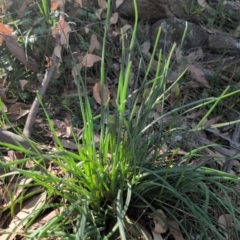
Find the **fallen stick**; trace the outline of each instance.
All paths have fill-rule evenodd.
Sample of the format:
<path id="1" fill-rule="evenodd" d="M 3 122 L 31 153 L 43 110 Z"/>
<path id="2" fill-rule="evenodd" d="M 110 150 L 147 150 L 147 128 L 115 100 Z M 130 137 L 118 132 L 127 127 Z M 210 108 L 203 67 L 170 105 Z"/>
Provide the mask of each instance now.
<path id="1" fill-rule="evenodd" d="M 23 133 L 26 137 L 30 138 L 31 132 L 32 127 L 35 121 L 36 117 L 39 107 L 40 103 L 37 96 L 36 96 L 34 101 L 32 105 L 26 121 L 24 128 Z M 52 64 L 50 68 L 46 71 L 44 78 L 42 82 L 42 85 L 39 91 L 39 95 L 41 99 L 45 93 L 51 79 L 55 68 L 56 58 L 57 58 L 55 54 L 53 52 L 52 59 Z"/>
<path id="2" fill-rule="evenodd" d="M 3 142 L 15 145 L 18 143 L 24 147 L 24 148 L 33 150 L 35 151 L 31 145 L 28 141 L 29 140 L 27 140 L 20 136 L 16 134 L 9 131 L 3 130 L 1 127 L 0 129 L 0 141 Z"/>
<path id="3" fill-rule="evenodd" d="M 31 131 L 36 118 L 37 113 L 39 108 L 40 103 L 37 96 L 36 96 L 34 101 L 32 105 L 29 113 L 24 127 L 23 134 L 28 138 L 30 138 L 31 134 Z M 44 78 L 42 82 L 42 85 L 39 91 L 39 96 L 42 100 L 42 98 L 45 93 L 53 74 L 55 69 L 57 58 L 57 57 L 53 49 L 52 60 L 52 64 L 48 70 L 47 69 Z M 57 34 L 56 37 L 55 47 L 61 44 L 61 35 Z M 59 20 L 60 22 L 62 18 L 64 18 L 64 8 L 63 4 L 60 8 L 61 13 L 60 16 L 60 20 Z"/>

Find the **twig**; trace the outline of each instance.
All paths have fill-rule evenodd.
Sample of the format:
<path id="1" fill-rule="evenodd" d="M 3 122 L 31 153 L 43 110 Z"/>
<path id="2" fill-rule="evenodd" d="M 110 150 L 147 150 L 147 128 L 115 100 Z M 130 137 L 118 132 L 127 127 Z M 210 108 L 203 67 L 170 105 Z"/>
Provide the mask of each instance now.
<path id="1" fill-rule="evenodd" d="M 235 140 L 237 135 L 238 138 L 240 136 L 235 134 L 238 134 L 239 131 L 235 133 L 234 137 L 235 136 L 234 140 L 232 137 L 232 139 L 228 137 L 223 135 L 223 134 L 218 133 L 216 130 L 212 129 L 207 129 L 205 130 L 212 133 L 216 136 L 218 136 L 223 139 L 228 141 L 230 146 L 233 148 L 238 149 L 236 150 L 240 150 L 240 143 L 239 143 Z M 237 128 L 235 126 L 235 132 Z"/>
<path id="2" fill-rule="evenodd" d="M 220 153 L 226 156 L 231 157 L 236 156 L 239 152 L 235 150 L 232 150 L 231 148 L 231 150 L 218 145 L 211 141 L 205 138 L 201 137 L 199 137 L 199 139 L 203 145 L 212 145 L 214 146 L 210 146 Z"/>
<path id="3" fill-rule="evenodd" d="M 1 127 L 0 130 L 0 141 L 12 144 L 16 144 L 17 143 L 21 144 L 24 148 L 31 149 L 33 150 L 32 146 L 30 144 L 27 140 L 20 136 L 16 134 L 9 131 L 3 130 Z"/>
<path id="4" fill-rule="evenodd" d="M 31 134 L 31 130 L 36 118 L 36 115 L 38 111 L 40 103 L 37 97 L 37 95 L 32 105 L 26 121 L 23 133 L 27 138 L 29 138 Z M 41 99 L 45 93 L 51 79 L 55 68 L 57 56 L 56 58 L 56 56 L 53 52 L 52 59 L 52 64 L 50 68 L 46 72 L 44 78 L 42 82 L 42 85 L 39 91 L 39 95 Z M 57 42 L 56 44 L 58 44 Z"/>
<path id="5" fill-rule="evenodd" d="M 40 103 L 37 97 L 37 95 L 32 105 L 26 121 L 23 133 L 27 138 L 29 138 L 31 134 L 31 130 L 36 118 L 36 115 L 38 111 Z M 42 84 L 41 89 L 40 87 L 39 94 L 40 98 L 42 98 L 45 93 L 51 79 L 56 65 L 57 57 L 53 51 L 52 58 L 52 64 L 50 68 L 46 71 Z M 61 10 L 60 19 L 63 18 L 64 18 L 64 6 L 61 6 L 60 12 Z M 60 36 L 58 35 L 57 34 L 55 46 L 59 45 L 60 43 Z"/>

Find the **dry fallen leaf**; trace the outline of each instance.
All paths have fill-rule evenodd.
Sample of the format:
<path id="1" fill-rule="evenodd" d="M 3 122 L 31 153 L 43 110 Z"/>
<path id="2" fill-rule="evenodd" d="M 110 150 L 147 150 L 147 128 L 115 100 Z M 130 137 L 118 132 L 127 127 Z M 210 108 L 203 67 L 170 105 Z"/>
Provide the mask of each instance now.
<path id="1" fill-rule="evenodd" d="M 61 54 L 62 46 L 60 45 L 56 45 L 58 46 L 55 46 L 54 50 L 54 54 L 61 60 Z"/>
<path id="2" fill-rule="evenodd" d="M 101 57 L 98 56 L 93 54 L 86 54 L 83 59 L 81 63 L 82 66 L 87 67 L 92 67 L 95 62 L 101 61 Z"/>
<path id="3" fill-rule="evenodd" d="M 131 30 L 131 25 L 127 24 L 122 27 L 123 33 L 126 33 L 130 28 Z"/>
<path id="4" fill-rule="evenodd" d="M 20 194 L 24 194 L 24 193 L 26 190 L 25 186 L 33 181 L 31 178 L 26 178 L 22 177 L 15 182 L 11 184 L 10 185 L 7 190 L 8 194 L 7 197 L 11 196 L 11 201 L 9 198 L 9 201 L 4 204 L 4 207 L 8 207 L 11 206 L 12 202 L 12 201 L 16 201 L 19 198 Z"/>
<path id="5" fill-rule="evenodd" d="M 182 68 L 179 68 L 175 70 L 172 70 L 170 74 L 167 79 L 167 83 L 172 83 L 176 81 L 181 76 L 183 72 L 181 69 Z"/>
<path id="6" fill-rule="evenodd" d="M 23 194 L 26 192 L 28 184 L 32 182 L 32 179 L 28 178 L 19 177 L 19 178 L 12 181 L 14 177 L 14 175 L 10 180 L 9 178 L 9 182 L 6 187 L 6 184 L 3 190 L 4 201 L 0 203 L 2 203 L 1 207 L 5 208 L 5 209 L 10 207 L 11 205 L 12 207 L 12 202 L 17 200 L 21 194 Z M 2 230 L 3 225 L 7 226 L 9 225 L 9 220 L 11 220 L 13 216 L 11 218 L 7 212 L 4 213 L 0 218 L 0 227 Z M 1 235 L 0 238 L 2 240 L 7 239 L 6 236 Z"/>
<path id="7" fill-rule="evenodd" d="M 14 103 L 16 104 L 11 105 L 8 109 L 8 113 L 16 113 L 21 112 L 19 111 L 23 108 L 21 107 L 26 107 L 27 105 L 25 103 L 19 102 Z"/>
<path id="8" fill-rule="evenodd" d="M 152 239 L 150 233 L 146 230 L 144 226 L 128 217 L 126 217 L 125 225 L 126 229 L 126 233 L 130 233 L 131 237 L 131 239 L 142 239 L 143 235 L 147 236 L 143 239 Z M 128 237 L 127 239 L 129 239 Z"/>
<path id="9" fill-rule="evenodd" d="M 201 126 L 210 127 L 210 126 L 215 124 L 224 117 L 222 116 L 224 115 L 219 115 L 219 116 L 214 117 L 210 119 L 206 118 L 206 119 L 207 120 L 203 121 L 203 125 Z M 216 131 L 219 129 L 215 129 Z"/>
<path id="10" fill-rule="evenodd" d="M 195 80 L 203 84 L 205 87 L 210 88 L 209 84 L 205 77 L 205 75 L 202 69 L 199 67 L 193 64 L 188 67 L 188 72 L 190 72 L 191 77 Z"/>
<path id="11" fill-rule="evenodd" d="M 39 217 L 37 220 L 38 221 L 34 223 L 30 228 L 32 230 L 36 229 L 46 224 L 47 223 L 56 216 L 60 214 L 62 211 L 63 213 L 64 208 L 63 207 L 59 207 L 61 208 L 58 208 L 52 211 L 46 215 L 40 216 Z"/>
<path id="12" fill-rule="evenodd" d="M 218 222 L 220 226 L 221 224 L 221 228 L 220 231 L 224 234 L 227 239 L 229 239 L 228 233 L 226 232 L 228 232 L 227 228 L 231 227 L 233 225 L 232 216 L 229 214 L 224 214 L 220 216 L 219 215 Z"/>
<path id="13" fill-rule="evenodd" d="M 68 45 L 69 41 L 69 32 L 71 32 L 71 29 L 69 25 L 65 20 L 64 18 L 61 18 L 58 23 L 58 28 L 60 32 L 60 39 L 61 45 Z"/>
<path id="14" fill-rule="evenodd" d="M 47 194 L 48 193 L 44 192 L 38 195 L 35 195 L 28 199 L 26 201 L 23 205 L 23 208 L 15 215 L 10 223 L 8 228 L 4 230 L 2 236 L 1 234 L 1 239 L 5 239 L 12 240 L 16 239 L 16 235 L 17 236 L 19 231 L 24 227 L 27 222 L 29 214 L 32 214 L 33 212 L 37 213 L 37 210 L 41 208 L 44 204 L 46 200 Z M 9 237 L 9 233 L 13 233 L 10 235 Z M 35 191 L 33 188 L 32 191 Z M 8 232 L 6 233 L 4 233 L 4 232 Z M 35 215 L 34 213 L 33 216 Z"/>
<path id="15" fill-rule="evenodd" d="M 11 36 L 7 35 L 4 35 L 4 40 L 5 38 L 6 45 L 11 53 L 12 53 L 14 57 L 15 57 L 23 64 L 28 68 L 34 72 L 39 72 L 38 66 L 37 62 L 29 57 L 28 58 L 27 60 L 26 55 L 24 51 L 17 41 L 16 39 Z"/>
<path id="16" fill-rule="evenodd" d="M 94 99 L 95 99 L 97 103 L 101 104 L 103 101 L 103 106 L 104 105 L 109 101 L 110 97 L 109 91 L 106 85 L 103 85 L 102 88 L 100 83 L 96 83 L 93 88 L 93 93 Z M 102 98 L 103 96 L 103 100 L 102 102 L 101 99 L 101 89 L 102 89 L 103 89 L 103 93 L 102 96 L 103 94 Z"/>
<path id="17" fill-rule="evenodd" d="M 153 239 L 156 240 L 163 240 L 163 239 L 161 235 L 156 233 L 153 231 L 152 230 Z"/>
<path id="18" fill-rule="evenodd" d="M 26 80 L 22 79 L 24 80 L 19 80 L 20 84 L 22 90 L 27 91 L 32 93 L 36 93 L 39 89 L 41 83 L 39 81 L 33 80 L 35 81 L 30 81 Z"/>
<path id="19" fill-rule="evenodd" d="M 102 8 L 98 9 L 95 13 L 96 17 L 99 19 L 101 19 L 101 14 L 103 13 L 103 9 Z"/>
<path id="20" fill-rule="evenodd" d="M 122 4 L 124 0 L 116 0 L 116 9 Z"/>
<path id="21" fill-rule="evenodd" d="M 171 219 L 169 220 L 168 221 L 170 230 L 170 234 L 172 234 L 175 240 L 184 240 L 184 239 L 181 232 L 179 228 L 179 225 L 175 220 Z"/>
<path id="22" fill-rule="evenodd" d="M 97 38 L 98 37 L 94 34 L 92 34 L 91 37 L 89 49 L 89 53 L 91 53 L 96 49 L 101 49 L 101 45 Z"/>
<path id="23" fill-rule="evenodd" d="M 16 102 L 16 103 L 8 107 L 8 117 L 11 122 L 14 122 L 18 120 L 29 113 L 29 112 L 28 108 L 27 110 L 23 109 L 25 107 L 26 109 L 27 105 L 25 104 L 20 102 Z"/>
<path id="24" fill-rule="evenodd" d="M 188 64 L 192 64 L 203 57 L 203 52 L 201 48 L 196 49 L 198 50 L 192 52 L 188 55 L 186 57 L 186 61 L 187 59 Z"/>
<path id="25" fill-rule="evenodd" d="M 162 217 L 160 217 L 155 214 L 153 214 L 149 217 L 153 217 L 153 221 L 155 225 L 154 229 L 153 230 L 154 232 L 158 234 L 163 233 L 165 233 L 166 232 L 168 228 L 166 222 L 167 222 L 167 218 L 163 211 L 160 209 L 157 210 L 158 214 Z"/>
<path id="26" fill-rule="evenodd" d="M 11 114 L 9 115 L 9 119 L 11 122 L 15 122 L 29 113 L 29 110 L 20 110 L 19 113 L 15 114 Z"/>
<path id="27" fill-rule="evenodd" d="M 28 81 L 24 79 L 20 80 L 19 81 L 21 87 L 21 90 L 24 90 L 24 86 L 30 81 Z"/>
<path id="28" fill-rule="evenodd" d="M 107 0 L 98 0 L 98 4 L 101 9 L 105 10 L 107 8 L 108 4 L 106 1 Z"/>
<path id="29" fill-rule="evenodd" d="M 113 13 L 113 14 L 110 19 L 110 25 L 116 24 L 117 23 L 119 14 L 117 13 Z"/>
<path id="30" fill-rule="evenodd" d="M 55 11 L 56 10 L 60 7 L 64 5 L 64 0 L 51 0 L 51 11 Z"/>
<path id="31" fill-rule="evenodd" d="M 0 33 L 6 35 L 12 35 L 13 29 L 8 26 L 1 23 L 0 24 Z"/>
<path id="32" fill-rule="evenodd" d="M 150 40 L 147 40 L 149 41 L 145 41 L 141 46 L 142 50 L 142 53 L 147 55 L 149 52 L 151 45 Z"/>

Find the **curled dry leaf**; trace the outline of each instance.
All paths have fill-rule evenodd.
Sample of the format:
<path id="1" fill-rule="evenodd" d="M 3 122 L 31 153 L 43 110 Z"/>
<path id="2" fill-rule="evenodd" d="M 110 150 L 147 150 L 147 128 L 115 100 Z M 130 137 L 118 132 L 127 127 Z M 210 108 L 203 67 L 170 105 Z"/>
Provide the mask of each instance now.
<path id="1" fill-rule="evenodd" d="M 55 46 L 54 50 L 54 54 L 61 60 L 61 54 L 62 46 L 60 45 L 56 45 L 58 46 Z"/>
<path id="2" fill-rule="evenodd" d="M 8 107 L 8 116 L 10 121 L 13 122 L 14 122 L 18 120 L 29 113 L 29 110 L 22 109 L 28 106 L 27 105 L 23 103 L 17 102 L 16 103 Z"/>
<path id="3" fill-rule="evenodd" d="M 107 4 L 106 0 L 98 0 L 98 4 L 100 8 L 104 10 L 107 9 L 108 3 Z"/>
<path id="4" fill-rule="evenodd" d="M 122 27 L 123 33 L 126 33 L 130 28 L 131 30 L 131 25 L 127 24 Z"/>
<path id="5" fill-rule="evenodd" d="M 206 118 L 205 122 L 204 120 L 202 126 L 207 127 L 211 127 L 211 125 L 213 125 L 217 123 L 217 122 L 223 118 L 223 115 L 219 115 L 219 116 L 214 117 L 210 119 Z M 215 130 L 218 131 L 218 129 Z M 219 132 L 220 134 L 220 131 Z"/>
<path id="6" fill-rule="evenodd" d="M 153 231 L 152 230 L 153 239 L 156 240 L 163 240 L 163 239 L 161 235 L 156 233 Z"/>
<path id="7" fill-rule="evenodd" d="M 58 23 L 58 28 L 60 32 L 60 39 L 61 45 L 68 45 L 69 41 L 69 32 L 71 32 L 71 29 L 69 25 L 65 20 L 64 18 L 61 18 Z"/>
<path id="8" fill-rule="evenodd" d="M 184 239 L 181 232 L 179 228 L 179 225 L 175 220 L 171 219 L 169 220 L 168 221 L 170 230 L 170 234 L 172 234 L 175 240 L 184 240 Z"/>
<path id="9" fill-rule="evenodd" d="M 37 62 L 29 57 L 27 59 L 24 51 L 17 41 L 16 39 L 11 36 L 7 35 L 4 35 L 4 38 L 6 42 L 6 44 L 9 50 L 13 55 L 15 57 L 23 64 L 32 71 L 35 72 L 39 72 L 38 66 Z"/>
<path id="10" fill-rule="evenodd" d="M 128 234 L 129 232 L 132 240 L 132 237 L 134 237 L 134 239 L 152 239 L 150 234 L 144 226 L 143 226 L 139 223 L 135 221 L 130 218 L 126 217 L 125 224 L 125 226 Z M 145 235 L 145 238 L 142 237 Z"/>
<path id="11" fill-rule="evenodd" d="M 106 85 L 103 85 L 102 88 L 100 83 L 96 83 L 93 88 L 93 93 L 94 99 L 95 99 L 97 103 L 101 104 L 102 103 L 105 105 L 109 101 L 110 97 L 109 91 Z M 103 89 L 103 93 L 101 94 L 101 89 Z M 102 95 L 103 98 L 101 102 L 101 95 Z"/>
<path id="12" fill-rule="evenodd" d="M 37 220 L 37 221 L 33 223 L 29 229 L 33 230 L 38 228 L 46 224 L 47 223 L 56 216 L 58 216 L 62 211 L 63 213 L 64 208 L 62 207 L 55 209 L 46 215 L 40 215 Z"/>
<path id="13" fill-rule="evenodd" d="M 25 86 L 28 82 L 30 82 L 24 79 L 20 80 L 19 81 L 21 87 L 21 91 L 22 89 L 23 91 Z"/>
<path id="14" fill-rule="evenodd" d="M 22 208 L 12 219 L 9 225 L 9 226 L 4 233 L 4 234 L 1 235 L 1 239 L 7 239 L 11 240 L 16 239 L 16 237 L 22 228 L 27 224 L 28 216 L 33 213 L 33 217 L 36 215 L 37 211 L 38 210 L 45 204 L 47 196 L 47 193 L 45 192 L 42 193 L 37 195 L 35 195 L 26 200 L 23 204 Z M 11 236 L 10 237 L 8 232 L 12 232 Z M 34 190 L 35 192 L 36 190 L 37 189 L 32 189 L 32 194 Z"/>
<path id="15" fill-rule="evenodd" d="M 182 70 L 179 68 L 177 69 L 172 71 L 168 77 L 167 79 L 167 83 L 172 83 L 176 81 L 182 74 Z"/>
<path id="16" fill-rule="evenodd" d="M 191 77 L 195 80 L 203 84 L 205 87 L 210 88 L 209 84 L 205 77 L 205 75 L 202 69 L 199 67 L 193 64 L 188 67 L 188 72 L 190 72 Z"/>
<path id="17" fill-rule="evenodd" d="M 35 162 L 33 161 L 27 161 L 25 165 L 25 166 L 27 169 L 31 169 L 35 166 Z"/>
<path id="18" fill-rule="evenodd" d="M 11 113 L 18 113 L 22 108 L 27 106 L 25 103 L 17 102 L 16 103 L 12 105 L 8 108 L 8 112 Z"/>
<path id="19" fill-rule="evenodd" d="M 202 58 L 203 56 L 203 52 L 201 48 L 196 49 L 198 50 L 192 52 L 188 55 L 186 57 L 188 64 L 192 64 L 196 61 Z"/>
<path id="20" fill-rule="evenodd" d="M 124 0 L 116 0 L 116 9 L 122 4 Z"/>
<path id="21" fill-rule="evenodd" d="M 95 62 L 101 61 L 101 57 L 98 56 L 93 54 L 86 54 L 83 59 L 81 63 L 82 66 L 87 67 L 92 67 Z"/>
<path id="22" fill-rule="evenodd" d="M 110 25 L 116 24 L 117 23 L 119 14 L 117 13 L 113 13 L 113 14 L 110 19 Z"/>
<path id="23" fill-rule="evenodd" d="M 92 34 L 91 37 L 89 49 L 89 53 L 91 53 L 96 49 L 101 49 L 101 45 L 97 38 L 98 37 L 94 34 Z"/>
<path id="24" fill-rule="evenodd" d="M 64 0 L 51 0 L 51 11 L 55 11 L 56 10 L 60 7 L 64 5 Z"/>
<path id="25" fill-rule="evenodd" d="M 103 9 L 102 8 L 98 9 L 95 13 L 96 17 L 99 19 L 101 19 L 101 14 L 103 13 Z"/>
<path id="26" fill-rule="evenodd" d="M 152 214 L 151 216 L 153 217 L 153 221 L 155 225 L 153 232 L 154 230 L 154 232 L 159 234 L 164 233 L 166 232 L 168 228 L 166 224 L 167 220 L 167 218 L 163 211 L 160 209 L 158 209 L 157 211 L 158 213 L 158 217 L 156 214 Z M 159 217 L 160 214 L 161 217 Z"/>
<path id="27" fill-rule="evenodd" d="M 151 45 L 150 41 L 148 41 L 150 40 L 146 41 L 141 45 L 142 51 L 142 53 L 147 55 L 149 52 Z"/>
<path id="28" fill-rule="evenodd" d="M 233 226 L 232 216 L 229 214 L 224 214 L 220 216 L 219 215 L 218 222 L 221 227 L 220 231 L 225 235 L 227 239 L 229 239 L 228 232 L 227 234 L 228 230 L 224 230 L 226 229 L 232 226 Z"/>
<path id="29" fill-rule="evenodd" d="M 0 33 L 6 35 L 12 35 L 13 29 L 8 26 L 1 23 L 0 24 Z"/>

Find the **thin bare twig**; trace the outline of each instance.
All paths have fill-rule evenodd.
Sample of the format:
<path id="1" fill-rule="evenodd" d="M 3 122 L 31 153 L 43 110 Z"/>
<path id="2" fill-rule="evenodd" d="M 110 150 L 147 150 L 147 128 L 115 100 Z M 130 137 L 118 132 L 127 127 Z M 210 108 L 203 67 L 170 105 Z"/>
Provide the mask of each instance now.
<path id="1" fill-rule="evenodd" d="M 16 134 L 9 131 L 3 130 L 1 127 L 0 130 L 0 141 L 12 144 L 16 145 L 14 144 L 18 143 L 24 147 L 24 148 L 29 149 L 33 149 L 31 145 L 27 140 L 20 136 Z"/>
<path id="2" fill-rule="evenodd" d="M 36 96 L 29 113 L 27 118 L 23 132 L 24 135 L 29 138 L 31 135 L 31 131 L 36 118 L 37 113 L 39 108 L 40 103 L 37 97 L 38 96 Z M 45 93 L 53 74 L 56 65 L 57 57 L 53 51 L 52 58 L 52 64 L 50 68 L 46 71 L 42 84 L 41 89 L 40 87 L 39 94 L 40 98 L 42 98 Z M 61 21 L 61 18 L 64 18 L 64 6 L 61 6 L 61 10 L 60 19 Z M 59 35 L 56 37 L 56 41 L 55 46 L 59 45 L 60 43 L 60 37 Z"/>
<path id="3" fill-rule="evenodd" d="M 23 132 L 24 135 L 29 138 L 31 134 L 31 130 L 36 118 L 36 115 L 38 111 L 40 103 L 37 97 L 37 95 L 32 105 L 26 121 L 25 126 Z M 57 56 L 53 53 L 52 58 L 52 64 L 50 68 L 46 72 L 44 78 L 42 82 L 42 85 L 39 91 L 39 95 L 41 99 L 45 93 L 51 79 L 55 68 Z"/>

